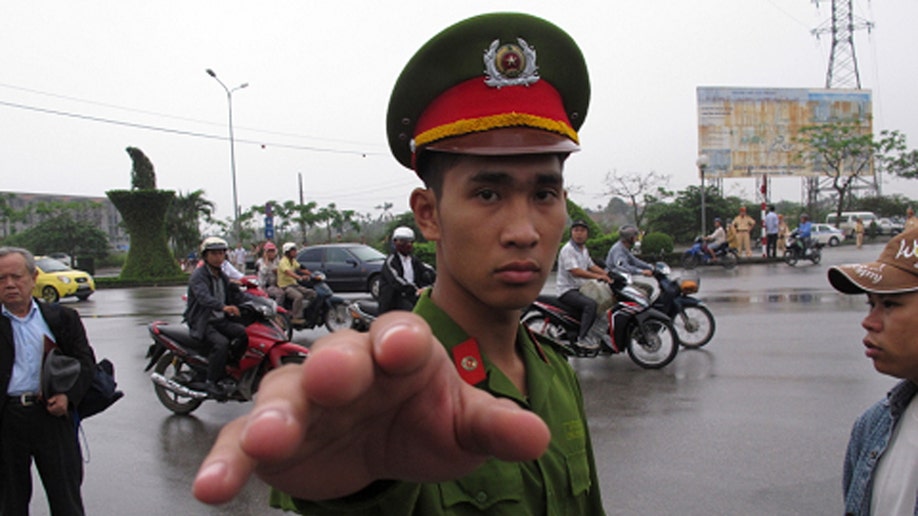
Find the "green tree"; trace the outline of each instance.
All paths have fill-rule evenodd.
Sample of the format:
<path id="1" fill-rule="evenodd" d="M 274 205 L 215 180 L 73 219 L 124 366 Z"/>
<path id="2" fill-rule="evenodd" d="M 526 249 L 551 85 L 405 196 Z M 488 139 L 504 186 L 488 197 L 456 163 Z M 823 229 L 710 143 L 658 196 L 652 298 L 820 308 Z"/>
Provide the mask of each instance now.
<path id="1" fill-rule="evenodd" d="M 65 252 L 74 257 L 90 257 L 100 259 L 107 256 L 109 247 L 107 235 L 94 224 L 78 221 L 68 215 L 56 215 L 45 220 L 26 230 L 6 238 L 5 244 L 26 248 L 37 255 L 41 255 L 59 251 Z"/>
<path id="2" fill-rule="evenodd" d="M 607 188 L 606 194 L 627 199 L 632 210 L 634 224 L 638 227 L 642 227 L 645 209 L 651 204 L 659 200 L 658 196 L 665 195 L 670 176 L 651 171 L 646 174 L 636 172 L 623 174 L 614 171 L 606 174 L 605 181 Z"/>
<path id="3" fill-rule="evenodd" d="M 860 119 L 854 118 L 816 125 L 806 126 L 801 129 L 794 141 L 804 147 L 797 153 L 797 159 L 814 163 L 814 169 L 819 170 L 832 181 L 832 186 L 836 193 L 835 213 L 838 217 L 848 204 L 852 188 L 857 180 L 872 173 L 874 161 L 892 171 L 899 171 L 905 178 L 909 174 L 908 159 L 909 154 L 904 154 L 905 144 L 904 137 L 897 131 L 881 131 L 881 139 L 874 139 L 873 135 Z M 898 161 L 900 156 L 905 161 Z"/>
<path id="4" fill-rule="evenodd" d="M 172 246 L 173 254 L 177 257 L 183 257 L 192 252 L 196 252 L 202 237 L 200 228 L 202 223 L 212 223 L 215 206 L 213 202 L 205 198 L 203 190 L 199 189 L 185 194 L 179 192 L 170 205 L 166 215 L 166 231 Z"/>

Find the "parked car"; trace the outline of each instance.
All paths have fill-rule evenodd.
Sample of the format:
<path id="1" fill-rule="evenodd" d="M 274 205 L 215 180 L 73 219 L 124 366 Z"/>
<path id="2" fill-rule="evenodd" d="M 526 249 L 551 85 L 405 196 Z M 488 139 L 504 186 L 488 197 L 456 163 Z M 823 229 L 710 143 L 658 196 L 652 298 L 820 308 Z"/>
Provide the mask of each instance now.
<path id="1" fill-rule="evenodd" d="M 76 296 L 79 300 L 86 300 L 95 291 L 95 285 L 92 276 L 86 272 L 72 269 L 61 262 L 48 256 L 36 257 L 36 264 L 38 271 L 36 285 L 33 290 L 33 296 L 38 297 L 49 303 L 57 302 L 63 298 Z"/>
<path id="2" fill-rule="evenodd" d="M 849 238 L 853 238 L 856 220 L 857 218 L 861 218 L 865 228 L 865 231 L 869 231 L 871 224 L 877 222 L 877 217 L 873 212 L 861 211 L 846 211 L 841 213 L 840 219 L 835 213 L 830 213 L 826 218 L 826 224 L 833 226 L 837 226 Z"/>
<path id="3" fill-rule="evenodd" d="M 845 234 L 839 229 L 827 224 L 816 223 L 812 225 L 811 238 L 814 242 L 818 242 L 833 247 L 838 245 L 845 240 Z"/>
<path id="4" fill-rule="evenodd" d="M 54 252 L 46 255 L 51 258 L 55 259 L 61 262 L 68 267 L 73 267 L 72 258 L 68 254 L 61 252 Z"/>
<path id="5" fill-rule="evenodd" d="M 904 224 L 893 219 L 884 217 L 877 220 L 877 226 L 878 230 L 881 235 L 895 235 L 903 231 L 904 227 Z"/>
<path id="6" fill-rule="evenodd" d="M 337 244 L 325 244 L 309 246 L 300 250 L 297 255 L 297 261 L 303 266 L 310 270 L 320 270 L 326 274 L 326 281 L 332 290 L 344 292 L 369 292 L 374 298 L 378 298 L 380 275 L 386 256 L 377 250 L 369 246 L 355 243 L 339 243 Z"/>

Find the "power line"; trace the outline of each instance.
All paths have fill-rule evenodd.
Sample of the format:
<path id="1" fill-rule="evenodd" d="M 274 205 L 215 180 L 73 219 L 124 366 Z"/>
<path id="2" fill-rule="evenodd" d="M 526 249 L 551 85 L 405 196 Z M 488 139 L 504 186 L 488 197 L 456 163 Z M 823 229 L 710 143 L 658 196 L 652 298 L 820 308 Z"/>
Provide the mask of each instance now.
<path id="1" fill-rule="evenodd" d="M 4 88 L 38 95 L 113 109 L 131 112 L 211 126 L 221 128 L 226 125 L 222 122 L 215 122 L 135 108 L 53 93 L 5 83 L 0 83 L 0 88 Z M 371 145 L 366 143 L 334 138 L 312 136 L 240 126 L 236 125 L 237 129 L 272 135 L 341 143 L 351 145 Z"/>
<path id="2" fill-rule="evenodd" d="M 0 105 L 8 107 L 95 122 L 179 135 L 216 140 L 227 140 L 228 138 L 223 136 L 172 128 L 156 126 L 77 113 L 57 110 L 4 101 L 0 100 Z M 235 142 L 254 145 L 337 154 L 356 155 L 364 157 L 371 156 L 386 155 L 383 153 L 354 150 L 346 150 L 314 146 L 278 143 L 236 138 Z"/>

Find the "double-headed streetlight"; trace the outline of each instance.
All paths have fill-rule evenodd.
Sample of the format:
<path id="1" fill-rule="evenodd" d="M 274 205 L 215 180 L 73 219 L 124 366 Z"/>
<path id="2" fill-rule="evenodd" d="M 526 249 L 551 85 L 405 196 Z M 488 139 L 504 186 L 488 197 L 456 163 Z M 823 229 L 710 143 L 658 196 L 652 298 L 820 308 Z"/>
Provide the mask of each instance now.
<path id="1" fill-rule="evenodd" d="M 239 206 L 238 202 L 235 163 L 233 122 L 232 107 L 232 93 L 237 90 L 247 87 L 249 83 L 243 83 L 233 88 L 228 88 L 219 78 L 213 70 L 208 68 L 205 72 L 215 79 L 221 86 L 225 90 L 228 104 L 229 134 L 231 161 L 232 188 L 233 198 L 233 212 L 234 216 L 233 223 L 234 237 L 237 243 L 240 241 L 241 237 L 239 225 Z"/>
<path id="2" fill-rule="evenodd" d="M 701 186 L 701 231 L 703 237 L 707 235 L 706 230 L 705 196 L 705 170 L 709 163 L 709 157 L 705 154 L 700 154 L 696 161 L 696 164 L 700 172 Z"/>

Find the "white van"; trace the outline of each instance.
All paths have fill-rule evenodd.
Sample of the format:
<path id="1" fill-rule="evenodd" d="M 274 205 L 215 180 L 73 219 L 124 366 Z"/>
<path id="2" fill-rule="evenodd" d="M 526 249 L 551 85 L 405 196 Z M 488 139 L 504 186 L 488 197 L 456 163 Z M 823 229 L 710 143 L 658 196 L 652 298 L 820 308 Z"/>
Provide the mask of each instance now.
<path id="1" fill-rule="evenodd" d="M 877 222 L 877 217 L 873 212 L 863 211 L 846 211 L 841 213 L 840 220 L 834 212 L 826 216 L 826 223 L 832 226 L 837 227 L 844 232 L 847 238 L 853 238 L 856 219 L 859 217 L 862 221 L 866 231 L 870 229 L 871 223 Z"/>

